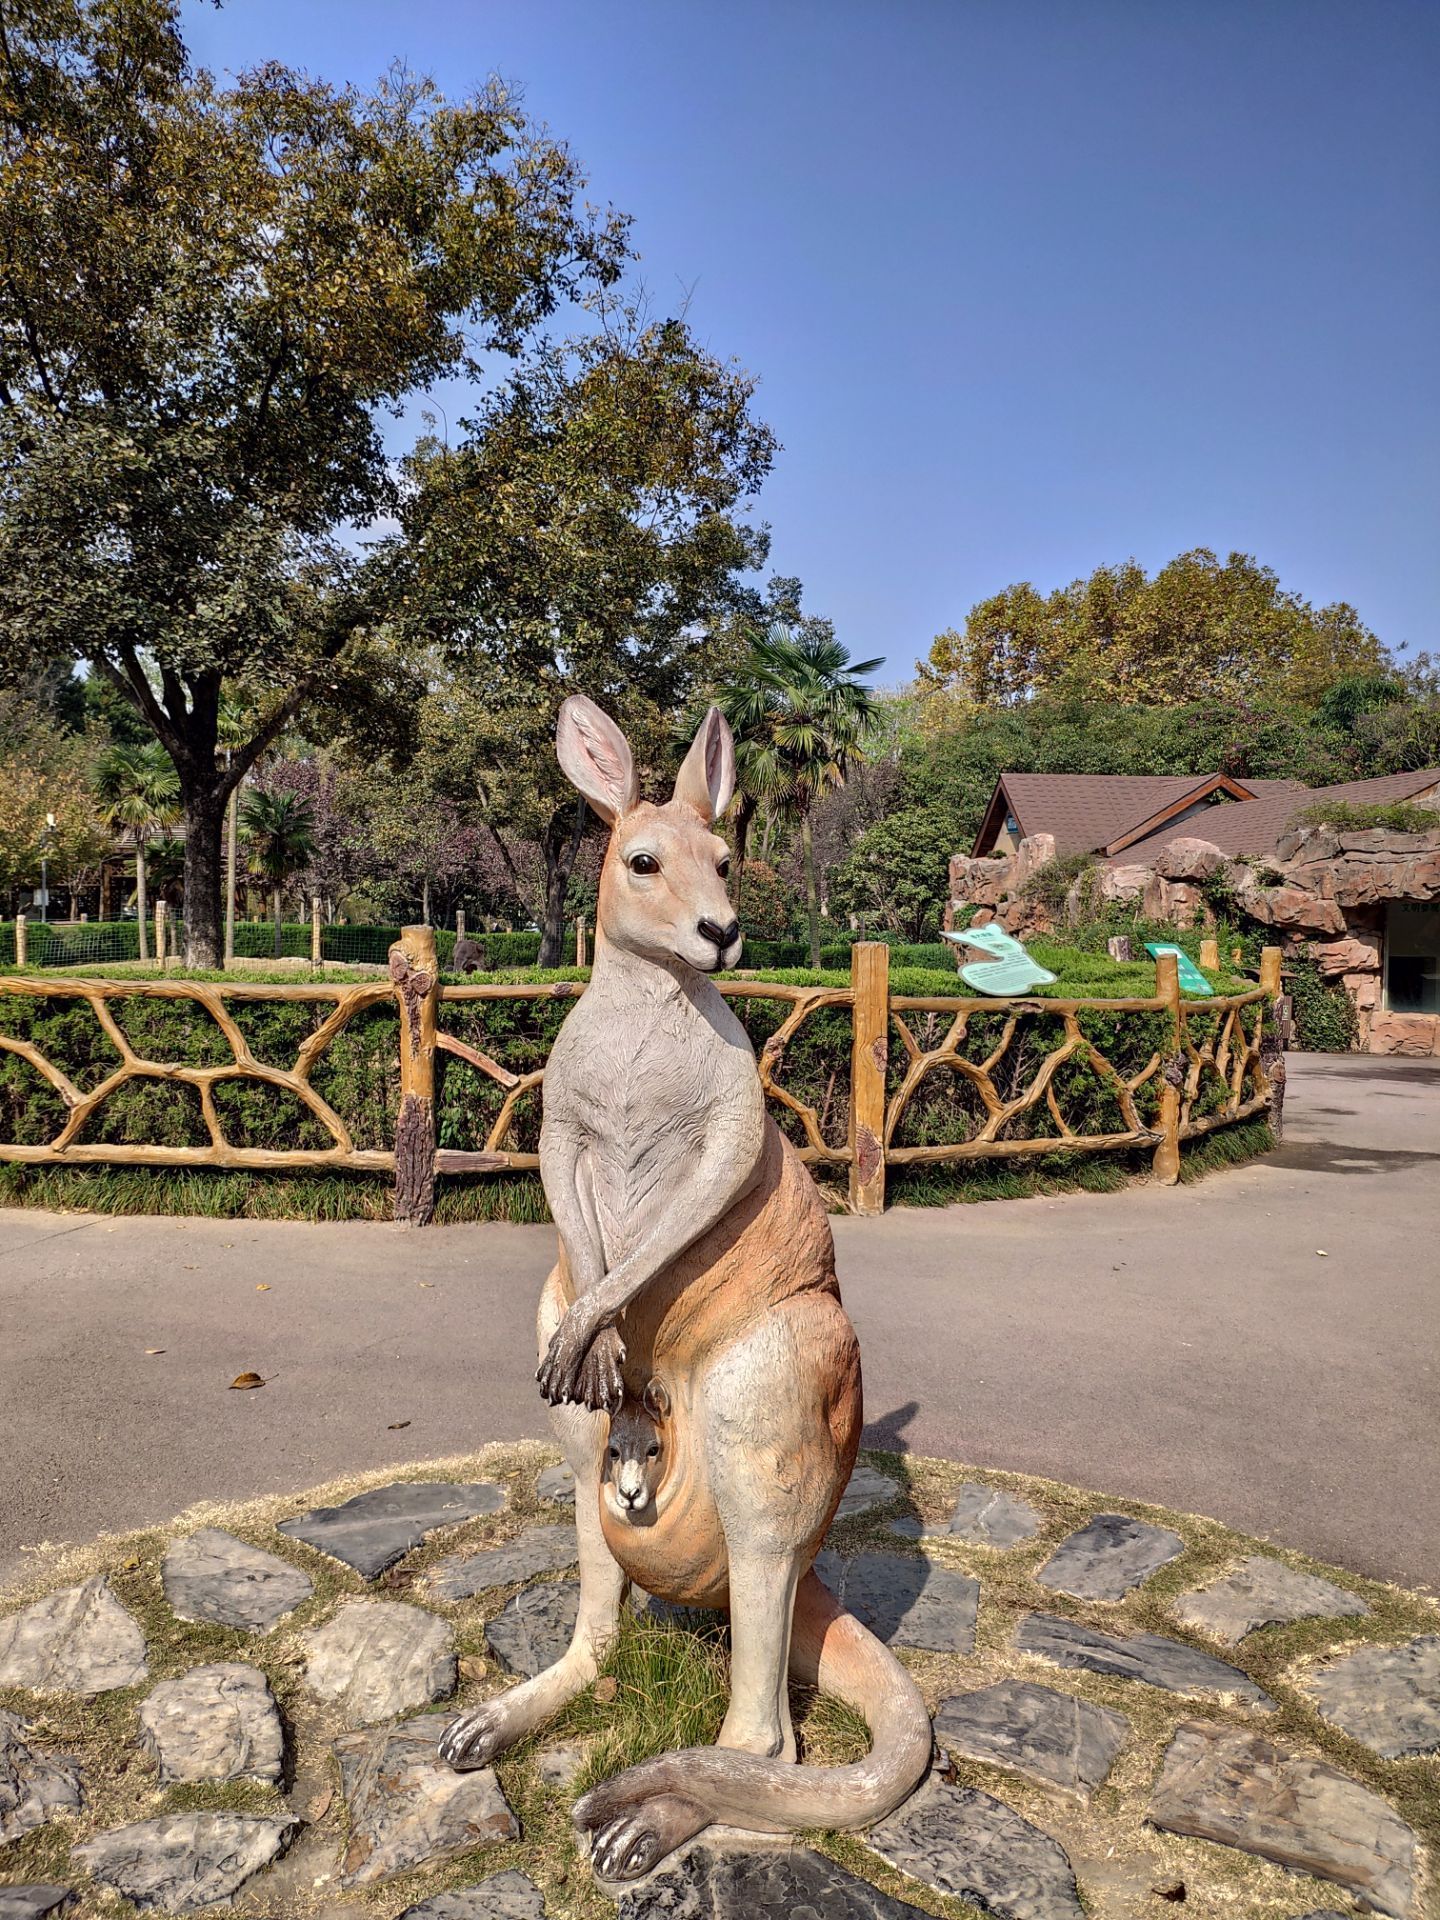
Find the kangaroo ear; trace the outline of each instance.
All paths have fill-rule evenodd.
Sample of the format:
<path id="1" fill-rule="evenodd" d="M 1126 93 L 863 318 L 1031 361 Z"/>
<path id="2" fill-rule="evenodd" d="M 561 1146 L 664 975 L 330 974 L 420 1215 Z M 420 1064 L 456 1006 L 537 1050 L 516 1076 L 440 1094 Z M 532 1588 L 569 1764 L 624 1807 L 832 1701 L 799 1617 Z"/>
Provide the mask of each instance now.
<path id="1" fill-rule="evenodd" d="M 660 1380 L 652 1379 L 646 1386 L 643 1397 L 643 1406 L 652 1419 L 657 1422 L 663 1421 L 670 1411 L 670 1397 L 666 1388 Z"/>
<path id="2" fill-rule="evenodd" d="M 735 785 L 735 763 L 733 739 L 729 724 L 713 704 L 708 710 L 677 777 L 673 798 L 691 806 L 708 824 L 718 819 L 730 804 Z"/>
<path id="3" fill-rule="evenodd" d="M 634 806 L 639 796 L 632 755 L 625 737 L 614 721 L 587 697 L 571 696 L 561 706 L 557 724 L 556 751 L 562 770 L 599 815 L 610 824 Z"/>

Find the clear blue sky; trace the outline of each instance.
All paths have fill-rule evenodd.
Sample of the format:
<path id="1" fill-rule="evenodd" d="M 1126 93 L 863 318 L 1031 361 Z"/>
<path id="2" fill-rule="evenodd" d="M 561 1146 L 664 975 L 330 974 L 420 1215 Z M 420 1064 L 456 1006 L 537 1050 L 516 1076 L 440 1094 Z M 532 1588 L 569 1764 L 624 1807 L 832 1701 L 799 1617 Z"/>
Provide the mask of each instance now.
<path id="1" fill-rule="evenodd" d="M 831 614 L 854 653 L 886 655 L 892 682 L 981 596 L 1022 577 L 1046 588 L 1132 554 L 1150 569 L 1193 545 L 1252 551 L 1315 602 L 1347 598 L 1391 646 L 1440 643 L 1440 16 L 1438 0 L 699 0 L 240 0 L 221 11 L 187 0 L 187 32 L 197 59 L 224 71 L 272 56 L 336 80 L 370 81 L 397 54 L 454 92 L 501 73 L 584 161 L 595 198 L 628 210 L 654 304 L 668 309 L 690 290 L 690 319 L 709 346 L 761 375 L 759 407 L 785 444 L 758 510 L 773 526 L 772 569 L 801 576 L 811 610 Z"/>

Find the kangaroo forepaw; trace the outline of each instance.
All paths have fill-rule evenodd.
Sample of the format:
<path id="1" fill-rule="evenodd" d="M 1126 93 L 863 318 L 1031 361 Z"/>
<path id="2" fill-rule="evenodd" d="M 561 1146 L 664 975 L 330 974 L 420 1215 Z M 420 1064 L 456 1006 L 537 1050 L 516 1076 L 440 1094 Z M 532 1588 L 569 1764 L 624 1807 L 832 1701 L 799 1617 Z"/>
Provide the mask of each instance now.
<path id="1" fill-rule="evenodd" d="M 591 1862 L 599 1877 L 614 1882 L 632 1881 L 649 1872 L 662 1859 L 709 1824 L 709 1816 L 689 1800 L 677 1795 L 655 1795 L 612 1817 L 593 1830 Z M 583 1799 L 576 1808 L 576 1821 L 584 1827 Z"/>
<path id="2" fill-rule="evenodd" d="M 456 1770 L 471 1770 L 485 1767 L 511 1744 L 514 1737 L 509 1731 L 509 1720 L 503 1699 L 490 1702 L 456 1719 L 445 1730 L 438 1743 L 438 1758 Z"/>

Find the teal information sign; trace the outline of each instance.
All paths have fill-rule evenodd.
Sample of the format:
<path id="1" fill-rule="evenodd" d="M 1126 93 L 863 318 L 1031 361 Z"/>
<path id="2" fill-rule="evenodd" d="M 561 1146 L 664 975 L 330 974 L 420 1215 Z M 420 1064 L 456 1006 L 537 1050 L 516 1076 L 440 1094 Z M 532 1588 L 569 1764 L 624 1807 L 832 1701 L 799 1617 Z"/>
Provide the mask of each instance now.
<path id="1" fill-rule="evenodd" d="M 1203 974 L 1187 954 L 1177 946 L 1164 943 L 1146 943 L 1146 950 L 1155 959 L 1164 954 L 1172 954 L 1176 956 L 1179 984 L 1183 990 L 1199 997 L 1213 997 L 1213 989 Z"/>
<path id="2" fill-rule="evenodd" d="M 1022 995 L 1034 987 L 1055 983 L 1056 976 L 1031 958 L 1019 940 L 993 924 L 957 933 L 946 933 L 943 937 L 954 945 L 977 949 L 992 958 L 960 966 L 960 977 L 978 992 L 989 995 Z"/>

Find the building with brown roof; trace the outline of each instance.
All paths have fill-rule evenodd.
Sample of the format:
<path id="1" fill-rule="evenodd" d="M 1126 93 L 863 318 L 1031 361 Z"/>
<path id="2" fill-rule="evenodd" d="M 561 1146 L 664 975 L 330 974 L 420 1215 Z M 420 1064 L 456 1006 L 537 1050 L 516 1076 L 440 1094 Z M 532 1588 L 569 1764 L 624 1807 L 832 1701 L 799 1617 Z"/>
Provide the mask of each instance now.
<path id="1" fill-rule="evenodd" d="M 1370 1051 L 1440 1055 L 1440 767 L 1315 789 L 1287 780 L 1240 780 L 1218 773 L 1184 776 L 1001 775 L 970 853 L 952 858 L 948 926 L 967 908 L 975 921 L 995 918 L 1017 934 L 1055 928 L 1055 889 L 1031 886 L 1034 874 L 1056 859 L 1075 863 L 1089 855 L 1089 875 L 1073 874 L 1065 911 L 1078 914 L 1082 897 L 1129 905 L 1140 920 L 1186 926 L 1213 919 L 1212 900 L 1222 892 L 1243 916 L 1269 929 L 1282 943 L 1317 960 L 1323 973 L 1342 982 L 1356 1009 L 1359 1043 Z M 1296 816 L 1329 803 L 1340 809 L 1409 801 L 1438 811 L 1434 832 L 1399 833 L 1387 828 L 1296 824 Z"/>

